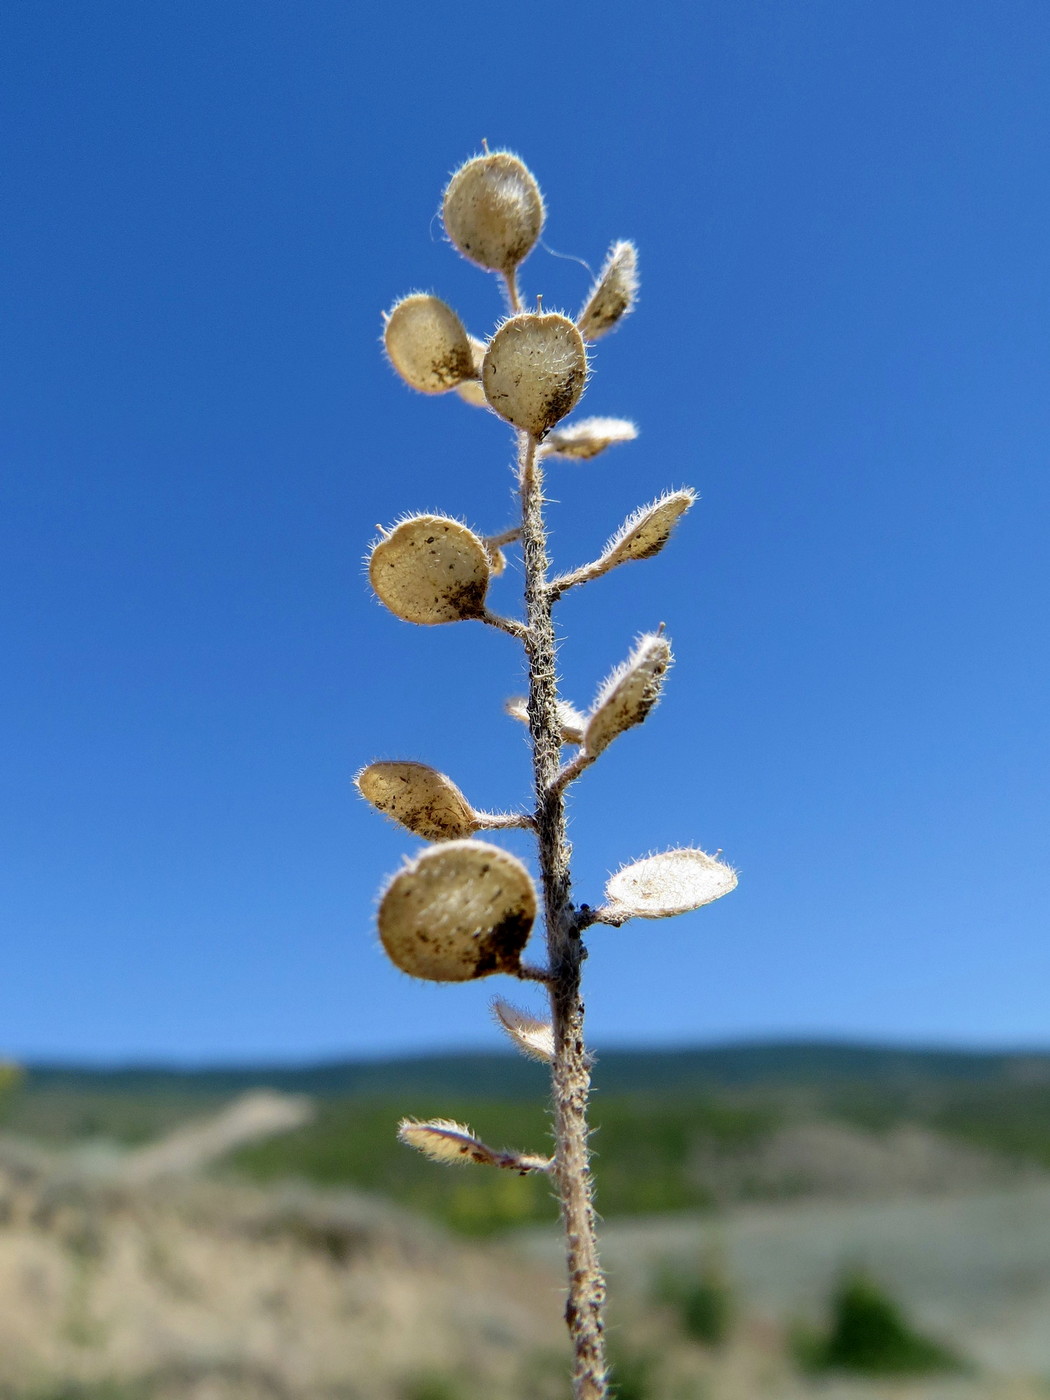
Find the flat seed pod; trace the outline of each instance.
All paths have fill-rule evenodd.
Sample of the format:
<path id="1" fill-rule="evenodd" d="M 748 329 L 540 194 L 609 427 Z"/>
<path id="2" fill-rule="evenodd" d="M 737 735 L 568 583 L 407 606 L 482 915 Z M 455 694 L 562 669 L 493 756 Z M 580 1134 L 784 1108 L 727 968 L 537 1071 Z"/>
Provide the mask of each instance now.
<path id="1" fill-rule="evenodd" d="M 536 916 L 537 898 L 531 876 L 519 860 L 500 848 L 477 840 L 458 840 L 428 848 L 394 877 L 381 899 L 378 918 L 380 938 L 389 957 L 403 971 L 418 978 L 443 982 L 469 981 L 499 972 L 517 974 L 523 949 Z"/>
<path id="2" fill-rule="evenodd" d="M 473 810 L 460 790 L 447 776 L 425 764 L 409 761 L 388 761 L 370 764 L 357 774 L 354 781 L 362 795 L 380 811 L 415 834 L 433 842 L 469 837 L 476 828 Z"/>
<path id="3" fill-rule="evenodd" d="M 450 240 L 465 257 L 484 268 L 508 274 L 530 253 L 542 229 L 545 211 L 541 193 L 534 177 L 522 161 L 508 152 L 494 152 L 468 160 L 452 177 L 443 195 L 442 216 Z"/>
<path id="4" fill-rule="evenodd" d="M 435 1119 L 425 1122 L 405 1118 L 399 1125 L 398 1137 L 401 1142 L 416 1149 L 433 1161 L 445 1164 L 459 1165 L 471 1162 L 511 1170 L 523 1175 L 550 1170 L 552 1160 L 543 1156 L 512 1151 L 498 1151 L 485 1144 L 468 1126 L 451 1120 Z"/>
<path id="5" fill-rule="evenodd" d="M 585 339 L 596 340 L 615 327 L 633 308 L 638 291 L 637 252 L 632 242 L 622 241 L 613 245 L 578 320 L 580 330 Z"/>
<path id="6" fill-rule="evenodd" d="M 373 547 L 368 566 L 370 583 L 380 600 L 398 617 L 417 624 L 432 625 L 482 616 L 492 568 L 483 541 L 464 525 L 451 518 L 421 514 L 405 520 Z"/>
<path id="7" fill-rule="evenodd" d="M 606 895 L 614 910 L 624 910 L 638 917 L 651 918 L 667 917 L 697 909 L 732 891 L 737 886 L 737 874 L 732 868 L 699 849 L 682 848 L 649 857 L 624 867 L 610 878 L 606 886 Z"/>
<path id="8" fill-rule="evenodd" d="M 568 744 L 581 744 L 583 735 L 588 719 L 568 702 L 557 700 L 556 705 L 557 716 L 560 728 L 562 742 Z M 505 713 L 528 726 L 529 720 L 526 696 L 510 698 L 505 704 Z"/>
<path id="9" fill-rule="evenodd" d="M 493 1013 L 499 1024 L 518 1048 L 528 1057 L 546 1063 L 554 1063 L 554 1039 L 552 1023 L 537 1018 L 505 1001 L 498 998 L 493 1001 Z"/>
<path id="10" fill-rule="evenodd" d="M 639 435 L 636 425 L 627 420 L 611 418 L 594 417 L 561 427 L 549 434 L 544 443 L 544 455 L 580 460 L 589 460 L 614 444 L 633 440 Z"/>
<path id="11" fill-rule="evenodd" d="M 621 733 L 643 721 L 660 697 L 663 678 L 672 660 L 669 644 L 662 635 L 648 634 L 640 638 L 634 651 L 625 663 L 610 675 L 599 691 L 584 735 L 583 752 L 595 758 Z"/>
<path id="12" fill-rule="evenodd" d="M 559 314 L 521 313 L 506 320 L 490 342 L 483 364 L 482 379 L 489 405 L 501 416 L 519 428 L 539 438 L 570 412 L 581 397 L 587 377 L 587 361 L 584 343 L 573 321 Z"/>
<path id="13" fill-rule="evenodd" d="M 659 552 L 668 541 L 679 518 L 695 503 L 696 495 L 690 488 L 666 494 L 654 502 L 635 511 L 607 544 L 598 562 L 610 568 L 625 562 L 650 558 Z"/>
<path id="14" fill-rule="evenodd" d="M 443 393 L 476 376 L 475 361 L 469 337 L 457 314 L 441 299 L 425 294 L 414 294 L 399 301 L 385 318 L 384 343 L 390 361 L 405 382 L 418 391 L 431 394 Z"/>

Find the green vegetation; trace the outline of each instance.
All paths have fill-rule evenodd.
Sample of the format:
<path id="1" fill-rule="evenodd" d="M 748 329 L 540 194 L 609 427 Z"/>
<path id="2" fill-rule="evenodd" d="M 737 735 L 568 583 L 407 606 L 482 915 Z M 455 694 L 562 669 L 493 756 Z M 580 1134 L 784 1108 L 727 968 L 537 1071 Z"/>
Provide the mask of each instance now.
<path id="1" fill-rule="evenodd" d="M 657 1281 L 655 1291 L 656 1299 L 674 1308 L 683 1332 L 693 1340 L 714 1349 L 722 1345 L 729 1339 L 733 1315 L 732 1292 L 724 1271 L 717 1260 L 707 1259 L 693 1274 L 679 1270 L 664 1272 Z"/>
<path id="2" fill-rule="evenodd" d="M 907 1321 L 901 1308 L 873 1280 L 861 1273 L 851 1273 L 841 1280 L 832 1300 L 830 1327 L 825 1335 L 801 1332 L 796 1337 L 796 1355 L 803 1368 L 810 1371 L 843 1371 L 872 1376 L 916 1375 L 963 1370 L 960 1358 L 940 1344 L 922 1335 Z"/>
<path id="3" fill-rule="evenodd" d="M 877 1135 L 903 1124 L 918 1125 L 1017 1163 L 1050 1167 L 1050 1058 L 1043 1056 L 980 1056 L 881 1051 L 839 1046 L 743 1046 L 709 1051 L 609 1053 L 598 1064 L 592 1141 L 602 1212 L 606 1217 L 712 1208 L 728 1201 L 769 1198 L 807 1190 L 807 1181 L 754 1168 L 778 1128 L 809 1119 L 831 1120 Z M 541 1151 L 550 1138 L 541 1066 L 499 1055 L 461 1055 L 422 1060 L 279 1070 L 207 1071 L 30 1069 L 0 1097 L 0 1129 L 53 1147 L 99 1138 L 128 1148 L 147 1142 L 190 1118 L 213 1113 L 243 1090 L 265 1086 L 315 1095 L 317 1119 L 299 1130 L 241 1150 L 225 1166 L 261 1183 L 294 1177 L 322 1185 L 377 1192 L 472 1235 L 553 1220 L 554 1207 L 543 1178 L 463 1171 L 441 1175 L 396 1143 L 394 1130 L 399 1117 L 449 1115 L 468 1121 L 496 1148 L 529 1142 Z"/>

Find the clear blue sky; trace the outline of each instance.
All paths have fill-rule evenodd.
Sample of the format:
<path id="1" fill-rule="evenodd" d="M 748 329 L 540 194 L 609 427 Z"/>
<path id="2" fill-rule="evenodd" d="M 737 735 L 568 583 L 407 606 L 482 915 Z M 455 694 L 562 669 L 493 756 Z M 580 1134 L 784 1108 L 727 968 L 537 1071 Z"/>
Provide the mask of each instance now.
<path id="1" fill-rule="evenodd" d="M 706 0 L 658 5 L 546 0 L 474 10 L 322 0 L 9 0 L 0 23 L 0 104 L 3 108 L 0 417 L 0 1052 L 33 1057 L 301 1058 L 498 1042 L 484 1008 L 505 979 L 454 989 L 414 985 L 387 966 L 373 936 L 374 891 L 416 843 L 354 797 L 350 775 L 373 757 L 420 758 L 448 771 L 479 806 L 517 805 L 527 794 L 527 750 L 500 703 L 521 686 L 514 642 L 475 624 L 423 630 L 396 622 L 368 596 L 360 563 L 375 523 L 434 508 L 494 531 L 510 521 L 510 442 L 502 424 L 457 402 L 410 395 L 380 359 L 380 310 L 411 288 L 437 291 L 481 334 L 501 311 L 495 283 L 451 253 L 433 216 L 446 174 L 486 138 L 526 157 L 549 199 L 548 245 L 597 265 L 615 237 L 639 242 L 644 296 L 631 322 L 600 345 L 583 411 L 636 418 L 641 439 L 551 482 L 558 561 L 583 562 L 630 509 L 669 485 L 693 484 L 704 497 L 666 553 L 582 590 L 563 606 L 565 689 L 581 705 L 638 631 L 665 619 L 678 657 L 663 706 L 579 783 L 573 807 L 579 898 L 594 900 L 607 869 L 656 847 L 697 841 L 741 868 L 741 888 L 721 904 L 682 919 L 594 933 L 587 997 L 597 1046 L 810 1033 L 952 1043 L 1050 1044 L 1047 569 L 1050 328 L 1050 6 L 1038 0 Z M 541 250 L 525 266 L 526 289 L 575 310 L 588 273 Z M 512 610 L 515 573 L 496 596 Z"/>

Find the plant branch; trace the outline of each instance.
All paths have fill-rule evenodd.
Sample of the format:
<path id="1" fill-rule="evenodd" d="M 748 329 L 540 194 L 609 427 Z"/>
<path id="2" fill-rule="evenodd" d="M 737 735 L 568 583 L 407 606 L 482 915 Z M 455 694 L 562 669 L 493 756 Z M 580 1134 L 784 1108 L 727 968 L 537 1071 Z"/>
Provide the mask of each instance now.
<path id="1" fill-rule="evenodd" d="M 527 644 L 529 631 L 528 627 L 515 619 L 507 618 L 492 612 L 487 609 L 478 615 L 478 620 L 490 625 Z"/>
<path id="2" fill-rule="evenodd" d="M 519 433 L 519 455 L 530 683 L 528 707 L 536 793 L 536 825 L 546 918 L 554 1049 L 552 1084 L 556 1147 L 552 1174 L 559 1197 L 567 1247 L 568 1293 L 565 1316 L 574 1350 L 573 1382 L 575 1400 L 606 1400 L 607 1392 L 603 1313 L 606 1289 L 598 1258 L 588 1144 L 587 1103 L 591 1079 L 583 1038 L 584 1009 L 580 993 L 582 963 L 585 955 L 572 902 L 563 785 L 559 784 L 561 728 L 557 707 L 556 644 L 547 579 L 549 568 L 543 506 L 542 473 L 535 436 Z"/>

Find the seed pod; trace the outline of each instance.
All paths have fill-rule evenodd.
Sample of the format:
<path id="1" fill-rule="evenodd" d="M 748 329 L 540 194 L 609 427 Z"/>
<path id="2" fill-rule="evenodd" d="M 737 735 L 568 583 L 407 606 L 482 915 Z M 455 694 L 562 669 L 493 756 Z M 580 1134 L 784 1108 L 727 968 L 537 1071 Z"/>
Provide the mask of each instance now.
<path id="1" fill-rule="evenodd" d="M 481 617 L 485 612 L 485 598 L 492 570 L 483 541 L 459 521 L 442 516 L 420 515 L 407 518 L 374 546 L 368 564 L 369 580 L 379 599 L 397 616 L 409 622 L 428 625 Z"/>
<path id="2" fill-rule="evenodd" d="M 443 195 L 442 214 L 448 237 L 465 257 L 486 269 L 508 274 L 526 257 L 538 238 L 544 223 L 544 204 L 538 185 L 528 168 L 515 156 L 507 152 L 496 152 L 469 159 L 452 177 Z"/>
<path id="3" fill-rule="evenodd" d="M 498 997 L 492 1004 L 493 1013 L 498 1023 L 514 1043 L 528 1058 L 551 1064 L 554 1058 L 554 1037 L 551 1023 L 534 1017 Z"/>
<path id="4" fill-rule="evenodd" d="M 417 293 L 404 298 L 385 317 L 384 344 L 391 363 L 404 380 L 414 389 L 429 394 L 443 393 L 476 376 L 474 357 L 469 338 L 458 316 L 446 303 L 433 296 Z"/>
<path id="5" fill-rule="evenodd" d="M 409 761 L 391 761 L 371 763 L 356 775 L 354 781 L 362 795 L 381 812 L 417 835 L 432 841 L 467 838 L 477 829 L 473 810 L 461 791 L 447 776 L 425 764 Z"/>
<path id="6" fill-rule="evenodd" d="M 463 401 L 475 407 L 488 408 L 488 403 L 481 380 L 481 370 L 487 345 L 472 335 L 468 335 L 474 366 L 474 376 L 457 385 L 456 392 Z"/>
<path id="7" fill-rule="evenodd" d="M 638 289 L 637 252 L 632 242 L 623 241 L 614 244 L 582 310 L 578 319 L 579 329 L 586 340 L 596 340 L 612 329 L 633 309 Z"/>
<path id="8" fill-rule="evenodd" d="M 624 562 L 650 558 L 659 552 L 668 541 L 676 522 L 696 501 L 696 493 L 688 488 L 679 491 L 667 493 L 652 503 L 633 512 L 606 545 L 597 563 L 609 569 Z"/>
<path id="9" fill-rule="evenodd" d="M 737 886 L 737 874 L 732 868 L 699 849 L 682 848 L 649 857 L 624 867 L 611 876 L 606 886 L 606 894 L 613 912 L 621 911 L 643 918 L 668 917 L 700 908 L 732 891 Z"/>
<path id="10" fill-rule="evenodd" d="M 539 438 L 573 409 L 583 392 L 587 376 L 586 351 L 578 329 L 568 318 L 559 314 L 520 313 L 506 320 L 490 342 L 483 364 L 482 379 L 489 405 L 501 416 L 519 428 Z"/>
<path id="11" fill-rule="evenodd" d="M 567 744 L 581 744 L 583 735 L 588 719 L 568 702 L 557 700 L 556 709 L 562 743 Z M 505 710 L 508 715 L 527 725 L 529 721 L 527 706 L 527 698 L 519 696 L 509 699 L 505 704 Z"/>
<path id="12" fill-rule="evenodd" d="M 424 1122 L 405 1118 L 399 1125 L 398 1138 L 403 1144 L 413 1147 L 431 1160 L 442 1163 L 460 1165 L 470 1162 L 512 1170 L 522 1174 L 549 1170 L 552 1161 L 548 1158 L 533 1154 L 495 1150 L 479 1139 L 468 1126 L 450 1120 L 436 1119 Z"/>
<path id="13" fill-rule="evenodd" d="M 626 420 L 611 418 L 594 417 L 561 427 L 551 432 L 544 442 L 544 455 L 579 460 L 588 460 L 596 456 L 610 446 L 635 439 L 638 435 L 637 426 Z"/>
<path id="14" fill-rule="evenodd" d="M 599 690 L 584 736 L 583 749 L 588 756 L 596 757 L 622 732 L 642 722 L 660 697 L 663 678 L 672 660 L 669 644 L 662 635 L 646 634 L 641 637 L 630 657 L 608 677 Z"/>
<path id="15" fill-rule="evenodd" d="M 522 863 L 501 848 L 477 840 L 457 840 L 428 848 L 394 877 L 381 898 L 378 918 L 379 932 L 384 948 L 395 965 L 414 977 L 441 982 L 469 981 L 499 972 L 517 974 L 521 955 L 536 915 L 538 898 L 531 878 Z"/>

